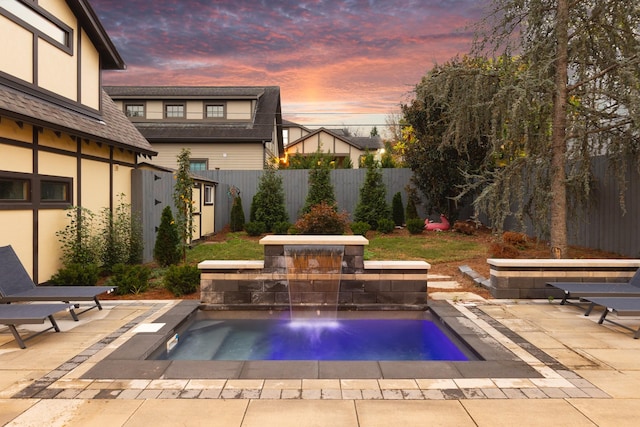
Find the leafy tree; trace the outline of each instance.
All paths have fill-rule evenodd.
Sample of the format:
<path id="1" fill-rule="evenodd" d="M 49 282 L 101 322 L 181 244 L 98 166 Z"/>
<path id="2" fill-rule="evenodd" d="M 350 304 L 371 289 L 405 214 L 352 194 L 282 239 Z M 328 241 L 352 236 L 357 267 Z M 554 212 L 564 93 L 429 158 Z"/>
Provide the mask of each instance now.
<path id="1" fill-rule="evenodd" d="M 392 200 L 392 215 L 395 226 L 402 226 L 405 220 L 405 216 L 401 192 L 397 192 L 394 196 Z"/>
<path id="2" fill-rule="evenodd" d="M 374 159 L 372 154 L 367 154 L 364 159 L 364 165 L 368 168 L 363 185 L 360 190 L 360 197 L 354 213 L 354 218 L 356 222 L 365 222 L 371 225 L 371 230 L 377 230 L 379 221 L 385 219 L 391 219 L 389 206 L 386 202 L 386 188 L 383 181 L 382 173 L 378 164 Z"/>
<path id="3" fill-rule="evenodd" d="M 323 202 L 337 211 L 337 202 L 336 204 L 334 189 L 330 179 L 330 165 L 326 160 L 321 157 L 316 157 L 318 161 L 313 163 L 312 167 L 309 171 L 309 175 L 308 179 L 309 185 L 309 191 L 306 198 L 302 213 L 306 213 L 310 212 L 311 208 L 316 205 Z"/>
<path id="4" fill-rule="evenodd" d="M 443 135 L 443 147 L 454 147 L 462 153 L 466 144 L 482 133 L 486 135 L 492 154 L 477 171 L 468 171 L 467 180 L 461 194 L 476 193 L 474 205 L 489 214 L 494 227 L 501 228 L 505 218 L 512 213 L 523 222 L 528 215 L 540 236 L 549 236 L 552 258 L 566 257 L 567 251 L 567 217 L 577 215 L 590 198 L 594 183 L 591 169 L 592 157 L 605 154 L 618 181 L 623 212 L 627 166 L 640 164 L 640 37 L 638 33 L 640 10 L 636 2 L 601 0 L 537 0 L 493 0 L 493 12 L 482 22 L 487 30 L 475 43 L 473 53 L 491 52 L 498 57 L 489 68 L 476 73 L 476 78 L 457 82 L 465 87 L 453 97 L 448 89 L 441 92 L 449 95 L 443 105 L 450 111 L 442 121 L 446 126 Z M 455 78 L 442 79 L 443 88 Z"/>
<path id="5" fill-rule="evenodd" d="M 244 212 L 242 205 L 242 201 L 240 196 L 233 197 L 233 202 L 230 215 L 230 230 L 233 232 L 242 231 L 245 223 L 245 219 Z"/>
<path id="6" fill-rule="evenodd" d="M 180 249 L 180 239 L 179 235 L 170 206 L 165 206 L 161 215 L 161 221 L 157 231 L 156 239 L 153 254 L 155 260 L 162 266 L 166 266 L 176 264 L 180 261 L 181 254 Z"/>
<path id="7" fill-rule="evenodd" d="M 285 197 L 282 179 L 282 176 L 278 174 L 275 168 L 271 166 L 267 166 L 259 180 L 258 189 L 253 201 L 254 205 L 254 216 L 251 221 L 264 223 L 267 231 L 272 231 L 275 224 L 288 221 L 288 216 L 285 204 Z"/>
<path id="8" fill-rule="evenodd" d="M 55 232 L 62 247 L 62 255 L 61 260 L 64 266 L 73 264 L 84 265 L 92 264 L 99 265 L 100 245 L 100 240 L 94 233 L 95 214 L 83 207 L 76 206 L 66 209 L 66 215 L 69 220 L 69 224 L 62 230 Z"/>
<path id="9" fill-rule="evenodd" d="M 484 131 L 488 126 L 485 121 L 490 119 L 485 110 L 465 105 L 454 104 L 453 100 L 464 96 L 471 86 L 479 81 L 484 82 L 482 95 L 489 100 L 496 90 L 491 84 L 494 78 L 491 70 L 495 69 L 494 64 L 490 61 L 479 58 L 464 57 L 433 68 L 416 87 L 414 100 L 410 104 L 402 106 L 406 126 L 402 135 L 405 142 L 405 163 L 414 172 L 413 182 L 427 199 L 427 213 L 445 213 L 451 218 L 457 217 L 458 209 L 456 204 L 451 201 L 460 194 L 460 188 L 466 181 L 466 174 L 478 172 L 483 166 L 489 150 L 489 145 Z M 476 120 L 465 129 L 456 126 L 455 118 L 459 115 L 464 117 L 471 113 L 475 114 Z M 457 132 L 464 132 L 464 139 L 458 143 L 451 140 L 457 136 Z M 462 202 L 469 202 L 469 196 Z"/>
<path id="10" fill-rule="evenodd" d="M 119 202 L 114 211 L 109 208 L 104 208 L 101 213 L 102 231 L 101 230 L 102 244 L 102 265 L 105 270 L 110 271 L 114 265 L 122 263 L 125 264 L 137 264 L 142 262 L 143 241 L 142 234 L 142 223 L 137 216 L 131 209 L 131 204 L 124 202 L 124 194 L 118 195 Z"/>
<path id="11" fill-rule="evenodd" d="M 176 215 L 175 221 L 179 237 L 183 261 L 186 261 L 186 247 L 190 244 L 194 228 L 193 216 L 194 210 L 193 193 L 194 181 L 190 173 L 190 149 L 182 149 L 177 158 L 178 168 L 174 176 L 175 180 L 173 196 L 177 214 Z"/>

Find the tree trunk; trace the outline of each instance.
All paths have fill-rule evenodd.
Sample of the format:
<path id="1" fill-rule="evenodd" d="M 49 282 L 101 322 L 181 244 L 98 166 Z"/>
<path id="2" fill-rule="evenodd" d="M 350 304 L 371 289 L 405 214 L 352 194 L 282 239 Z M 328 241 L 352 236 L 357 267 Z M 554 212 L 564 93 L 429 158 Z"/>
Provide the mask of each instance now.
<path id="1" fill-rule="evenodd" d="M 551 258 L 565 258 L 567 254 L 567 206 L 565 160 L 567 148 L 566 133 L 567 78 L 568 56 L 568 23 L 569 17 L 568 0 L 557 0 L 556 36 L 557 44 L 556 50 L 555 79 L 556 90 L 554 102 L 552 129 L 551 174 L 551 213 L 550 236 Z"/>

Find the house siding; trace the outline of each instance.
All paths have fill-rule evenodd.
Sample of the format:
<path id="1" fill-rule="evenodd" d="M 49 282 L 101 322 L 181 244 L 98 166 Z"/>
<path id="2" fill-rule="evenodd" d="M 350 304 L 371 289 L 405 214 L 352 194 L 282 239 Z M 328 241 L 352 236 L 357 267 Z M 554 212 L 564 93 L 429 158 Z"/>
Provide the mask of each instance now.
<path id="1" fill-rule="evenodd" d="M 158 156 L 154 159 L 153 164 L 164 167 L 175 169 L 177 168 L 176 158 L 182 149 L 189 149 L 191 153 L 190 156 L 193 159 L 207 159 L 209 170 L 220 169 L 225 170 L 242 168 L 250 170 L 259 169 L 263 169 L 262 144 L 240 143 L 226 143 L 206 144 L 159 143 L 154 145 L 154 149 L 158 150 Z"/>
<path id="2" fill-rule="evenodd" d="M 0 16 L 0 39 L 12 41 L 4 44 L 0 62 L 0 173 L 4 178 L 24 180 L 29 184 L 24 193 L 26 200 L 14 200 L 6 197 L 0 201 L 0 245 L 11 245 L 36 283 L 46 282 L 60 267 L 61 246 L 56 233 L 68 225 L 66 210 L 70 205 L 83 206 L 98 215 L 104 208 L 113 208 L 119 193 L 126 193 L 125 203 L 131 200 L 131 171 L 136 166 L 138 154 L 153 155 L 153 150 L 126 118 L 113 106 L 109 97 L 104 95 L 100 86 L 102 65 L 112 69 L 121 69 L 125 66 L 101 25 L 94 25 L 90 4 L 81 0 L 41 0 L 33 3 L 35 10 L 42 9 L 71 30 L 72 41 L 68 46 L 54 45 L 30 28 L 22 28 L 18 19 Z M 57 202 L 40 200 L 40 181 L 50 177 L 59 178 L 70 186 L 67 200 Z M 92 26 L 86 33 L 81 25 Z"/>
<path id="3" fill-rule="evenodd" d="M 0 57 L 0 70 L 29 83 L 33 83 L 33 36 L 31 32 L 22 28 L 4 16 L 0 15 L 0 40 L 11 40 L 11 43 L 2 42 L 3 53 Z"/>

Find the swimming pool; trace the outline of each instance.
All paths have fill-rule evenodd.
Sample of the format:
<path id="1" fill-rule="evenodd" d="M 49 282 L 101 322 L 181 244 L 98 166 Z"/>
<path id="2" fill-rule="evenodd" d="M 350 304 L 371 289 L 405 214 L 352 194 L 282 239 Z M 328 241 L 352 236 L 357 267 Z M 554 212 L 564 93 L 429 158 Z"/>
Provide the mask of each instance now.
<path id="1" fill-rule="evenodd" d="M 195 320 L 182 332 L 168 341 L 166 348 L 154 357 L 159 360 L 324 360 L 369 361 L 381 360 L 396 361 L 469 361 L 469 354 L 461 343 L 457 343 L 432 321 L 424 319 L 345 319 L 330 321 L 309 320 L 292 322 L 287 319 L 265 319 L 261 320 L 233 319 L 203 319 Z"/>

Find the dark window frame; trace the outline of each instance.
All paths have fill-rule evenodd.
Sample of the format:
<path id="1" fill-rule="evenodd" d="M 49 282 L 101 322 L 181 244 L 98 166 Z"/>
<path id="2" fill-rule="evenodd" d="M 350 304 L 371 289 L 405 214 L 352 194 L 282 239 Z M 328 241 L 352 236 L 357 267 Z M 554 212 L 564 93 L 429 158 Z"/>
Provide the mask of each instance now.
<path id="1" fill-rule="evenodd" d="M 63 43 L 46 33 L 46 30 L 39 28 L 33 23 L 28 22 L 17 16 L 7 9 L 0 8 L 0 14 L 23 27 L 28 29 L 41 38 L 62 50 L 68 54 L 73 55 L 74 30 L 69 26 L 33 1 L 21 0 L 13 0 L 29 9 L 56 27 L 64 34 L 65 40 Z"/>
<path id="2" fill-rule="evenodd" d="M 214 205 L 215 197 L 215 186 L 213 185 L 209 185 L 205 184 L 204 189 L 204 205 L 209 206 Z"/>
<path id="3" fill-rule="evenodd" d="M 225 120 L 227 117 L 227 111 L 226 104 L 222 102 L 207 102 L 204 106 L 204 119 L 207 120 Z M 222 109 L 222 115 L 220 116 L 209 116 L 208 113 L 208 108 L 210 107 L 221 107 Z"/>
<path id="4" fill-rule="evenodd" d="M 186 103 L 184 102 L 165 102 L 163 105 L 163 114 L 165 119 L 170 120 L 182 120 L 186 118 Z M 169 116 L 168 113 L 168 108 L 173 106 L 180 107 L 182 107 L 182 115 L 180 116 Z"/>
<path id="5" fill-rule="evenodd" d="M 73 178 L 49 175 L 37 175 L 25 173 L 15 172 L 0 171 L 0 179 L 27 182 L 26 198 L 23 200 L 16 200 L 0 199 L 0 210 L 19 209 L 30 209 L 34 208 L 43 209 L 66 209 L 73 204 Z M 42 200 L 42 183 L 47 183 L 62 184 L 65 188 L 65 199 L 49 200 Z"/>
<path id="6" fill-rule="evenodd" d="M 128 102 L 124 104 L 124 111 L 125 115 L 129 118 L 145 118 L 146 116 L 146 106 L 144 102 Z M 140 115 L 131 115 L 130 116 L 128 108 L 131 107 L 141 107 L 142 109 L 142 114 Z"/>
<path id="7" fill-rule="evenodd" d="M 196 172 L 201 171 L 205 171 L 209 170 L 209 160 L 204 158 L 191 158 L 190 160 L 189 158 L 190 164 L 190 170 Z M 206 169 L 192 169 L 191 166 L 193 163 L 204 164 L 205 168 Z"/>

